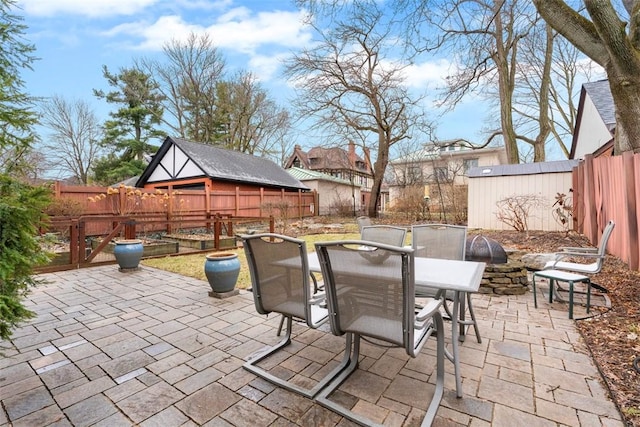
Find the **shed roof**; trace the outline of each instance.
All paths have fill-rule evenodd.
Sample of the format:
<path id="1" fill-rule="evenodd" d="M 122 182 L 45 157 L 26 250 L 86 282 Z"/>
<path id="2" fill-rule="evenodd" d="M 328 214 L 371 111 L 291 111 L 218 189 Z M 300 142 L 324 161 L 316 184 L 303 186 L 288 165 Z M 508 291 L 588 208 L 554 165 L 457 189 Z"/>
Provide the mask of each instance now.
<path id="1" fill-rule="evenodd" d="M 567 160 L 543 162 L 518 164 L 497 165 L 493 166 L 473 167 L 468 170 L 467 175 L 470 178 L 503 176 L 524 175 L 530 175 L 546 173 L 562 173 L 571 172 L 573 168 L 578 165 L 579 160 Z"/>
<path id="2" fill-rule="evenodd" d="M 198 175 L 218 180 L 238 182 L 293 189 L 309 190 L 309 188 L 293 177 L 278 165 L 269 159 L 213 146 L 206 144 L 193 142 L 178 138 L 167 137 L 153 159 L 143 173 L 137 185 L 142 186 L 147 182 L 157 168 L 163 168 L 166 181 L 177 181 L 183 178 L 190 178 L 181 173 L 184 169 L 175 168 L 169 170 L 161 163 L 166 155 L 170 155 L 178 148 L 194 166 L 191 170 L 199 170 Z M 175 161 L 167 163 L 173 165 Z M 194 172 L 190 172 L 192 178 Z"/>

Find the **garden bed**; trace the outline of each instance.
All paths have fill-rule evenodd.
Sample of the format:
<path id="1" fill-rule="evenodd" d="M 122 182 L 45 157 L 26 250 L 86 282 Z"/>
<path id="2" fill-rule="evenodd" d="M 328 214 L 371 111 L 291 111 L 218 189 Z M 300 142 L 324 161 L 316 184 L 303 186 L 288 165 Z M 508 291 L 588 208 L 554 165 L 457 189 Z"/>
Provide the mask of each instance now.
<path id="1" fill-rule="evenodd" d="M 163 236 L 163 239 L 178 243 L 182 247 L 186 247 L 200 250 L 215 249 L 215 241 L 213 235 L 191 234 L 177 234 L 168 234 Z M 236 237 L 221 236 L 219 240 L 220 244 L 220 249 L 228 249 L 237 247 Z"/>
<path id="2" fill-rule="evenodd" d="M 143 239 L 143 257 L 147 257 L 179 253 L 179 243 L 174 241 Z M 115 246 L 114 242 L 109 242 L 103 250 L 106 253 L 113 253 Z M 91 242 L 92 251 L 96 249 L 100 243 L 100 240 L 92 239 Z"/>

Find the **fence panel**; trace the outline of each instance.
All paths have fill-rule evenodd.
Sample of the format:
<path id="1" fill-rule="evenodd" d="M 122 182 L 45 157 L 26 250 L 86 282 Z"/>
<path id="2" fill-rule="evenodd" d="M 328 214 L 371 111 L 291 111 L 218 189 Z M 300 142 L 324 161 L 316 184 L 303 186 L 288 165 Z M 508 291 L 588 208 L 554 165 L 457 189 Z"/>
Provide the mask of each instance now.
<path id="1" fill-rule="evenodd" d="M 211 218 L 217 215 L 230 215 L 236 217 L 259 217 L 270 216 L 291 218 L 313 216 L 317 198 L 316 191 L 305 193 L 299 191 L 270 190 L 262 188 L 249 189 L 238 187 L 233 190 L 160 190 L 125 187 L 99 187 L 69 186 L 56 182 L 53 187 L 55 198 L 66 203 L 60 203 L 62 211 L 73 205 L 73 213 L 57 212 L 60 216 L 69 215 L 76 216 L 89 215 L 118 215 L 123 216 L 132 215 L 141 220 L 145 219 L 154 220 L 146 226 L 148 231 L 160 231 L 168 227 L 166 224 L 175 224 L 174 220 L 192 217 Z M 87 234 L 103 234 L 108 225 L 88 224 Z M 206 226 L 206 221 L 198 222 L 186 221 L 191 228 Z M 163 226 L 158 220 L 169 221 Z"/>
<path id="2" fill-rule="evenodd" d="M 615 220 L 616 226 L 608 243 L 607 250 L 627 263 L 631 269 L 638 270 L 640 263 L 640 252 L 638 231 L 640 227 L 638 216 L 638 202 L 640 198 L 640 190 L 636 184 L 640 178 L 640 154 L 625 153 L 621 156 L 595 158 L 591 156 L 585 156 L 585 160 L 573 170 L 574 196 L 574 216 L 577 231 L 585 235 L 595 247 L 598 243 L 603 229 L 609 220 Z"/>

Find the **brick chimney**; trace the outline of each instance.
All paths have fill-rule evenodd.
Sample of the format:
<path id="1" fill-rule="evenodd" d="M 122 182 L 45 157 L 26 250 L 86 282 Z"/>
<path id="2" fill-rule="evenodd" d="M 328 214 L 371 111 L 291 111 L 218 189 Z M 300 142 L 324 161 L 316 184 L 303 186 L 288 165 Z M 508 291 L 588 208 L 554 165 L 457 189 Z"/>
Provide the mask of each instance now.
<path id="1" fill-rule="evenodd" d="M 349 141 L 348 152 L 348 158 L 349 166 L 353 169 L 355 169 L 356 161 L 355 144 L 351 141 Z"/>

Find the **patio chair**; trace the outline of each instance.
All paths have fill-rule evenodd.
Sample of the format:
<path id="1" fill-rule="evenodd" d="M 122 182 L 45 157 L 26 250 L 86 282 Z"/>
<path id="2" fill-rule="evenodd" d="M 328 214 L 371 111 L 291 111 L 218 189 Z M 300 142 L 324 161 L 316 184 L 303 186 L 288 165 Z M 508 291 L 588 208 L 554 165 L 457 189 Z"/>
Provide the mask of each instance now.
<path id="1" fill-rule="evenodd" d="M 595 274 L 601 271 L 606 254 L 606 249 L 608 241 L 615 226 L 615 222 L 611 219 L 604 228 L 599 244 L 597 248 L 589 247 L 561 247 L 559 252 L 555 252 L 555 259 L 546 263 L 543 269 L 545 270 L 550 269 L 563 270 L 576 273 L 587 274 Z M 566 261 L 562 261 L 568 258 L 572 259 L 576 262 Z"/>
<path id="2" fill-rule="evenodd" d="M 465 260 L 467 228 L 462 226 L 443 224 L 412 225 L 412 247 L 415 252 L 415 256 L 420 257 L 457 260 Z M 481 343 L 481 338 L 472 304 L 471 293 L 466 293 L 460 300 L 459 312 L 460 340 L 464 339 L 466 326 L 473 326 L 478 343 Z M 423 297 L 445 298 L 450 301 L 455 299 L 452 291 L 447 292 L 440 290 L 433 290 L 435 292 L 417 295 Z M 452 316 L 452 309 L 445 303 L 443 307 L 450 319 Z M 465 320 L 465 299 L 469 312 L 470 320 Z"/>
<path id="3" fill-rule="evenodd" d="M 318 394 L 316 401 L 320 404 L 358 424 L 371 425 L 372 421 L 330 399 L 331 394 L 357 369 L 359 359 L 361 338 L 374 343 L 381 341 L 383 345 L 402 347 L 408 355 L 415 358 L 431 335 L 435 334 L 437 341 L 436 350 L 435 389 L 421 426 L 431 426 L 443 396 L 444 386 L 444 326 L 440 312 L 441 300 L 433 300 L 416 314 L 415 307 L 414 258 L 412 249 L 356 240 L 315 243 L 325 283 L 331 330 L 336 336 L 347 334 L 344 357 L 350 361 L 349 366 Z M 382 262 L 372 262 L 362 255 L 371 251 L 363 251 L 362 246 L 384 254 Z M 341 402 L 349 402 L 348 396 L 341 396 Z M 419 396 L 427 396 L 429 393 L 414 391 Z M 369 402 L 374 406 L 378 402 Z"/>
<path id="4" fill-rule="evenodd" d="M 600 288 L 591 282 L 589 276 L 601 271 L 606 254 L 607 244 L 616 223 L 611 219 L 604 228 L 598 247 L 561 247 L 559 252 L 556 252 L 554 260 L 547 262 L 542 270 L 533 274 L 532 284 L 534 296 L 534 304 L 537 308 L 536 287 L 536 277 L 543 277 L 549 280 L 549 300 L 553 302 L 554 287 L 559 286 L 559 282 L 567 282 L 569 295 L 569 317 L 573 319 L 573 312 L 574 292 L 586 293 L 586 302 L 587 314 L 589 312 L 592 287 Z M 586 283 L 586 291 L 574 291 L 574 283 Z"/>
<path id="5" fill-rule="evenodd" d="M 364 226 L 361 231 L 361 240 L 372 241 L 389 245 L 402 247 L 404 244 L 407 232 L 406 228 L 386 225 L 373 225 L 371 226 Z"/>
<path id="6" fill-rule="evenodd" d="M 367 216 L 360 216 L 356 218 L 356 220 L 359 230 L 359 232 L 362 232 L 362 228 L 366 226 L 371 226 L 372 224 L 371 219 Z"/>
<path id="7" fill-rule="evenodd" d="M 307 326 L 315 329 L 328 320 L 328 310 L 322 306 L 326 296 L 322 293 L 312 294 L 305 241 L 278 234 L 267 233 L 241 236 L 244 246 L 251 278 L 254 301 L 257 312 L 261 314 L 280 313 L 287 320 L 286 335 L 280 342 L 253 355 L 244 365 L 245 369 L 271 382 L 289 390 L 311 398 L 347 365 L 346 361 L 311 388 L 305 388 L 285 380 L 258 366 L 257 363 L 272 355 L 291 343 L 293 317 L 305 321 Z M 282 320 L 277 334 L 281 334 Z"/>

